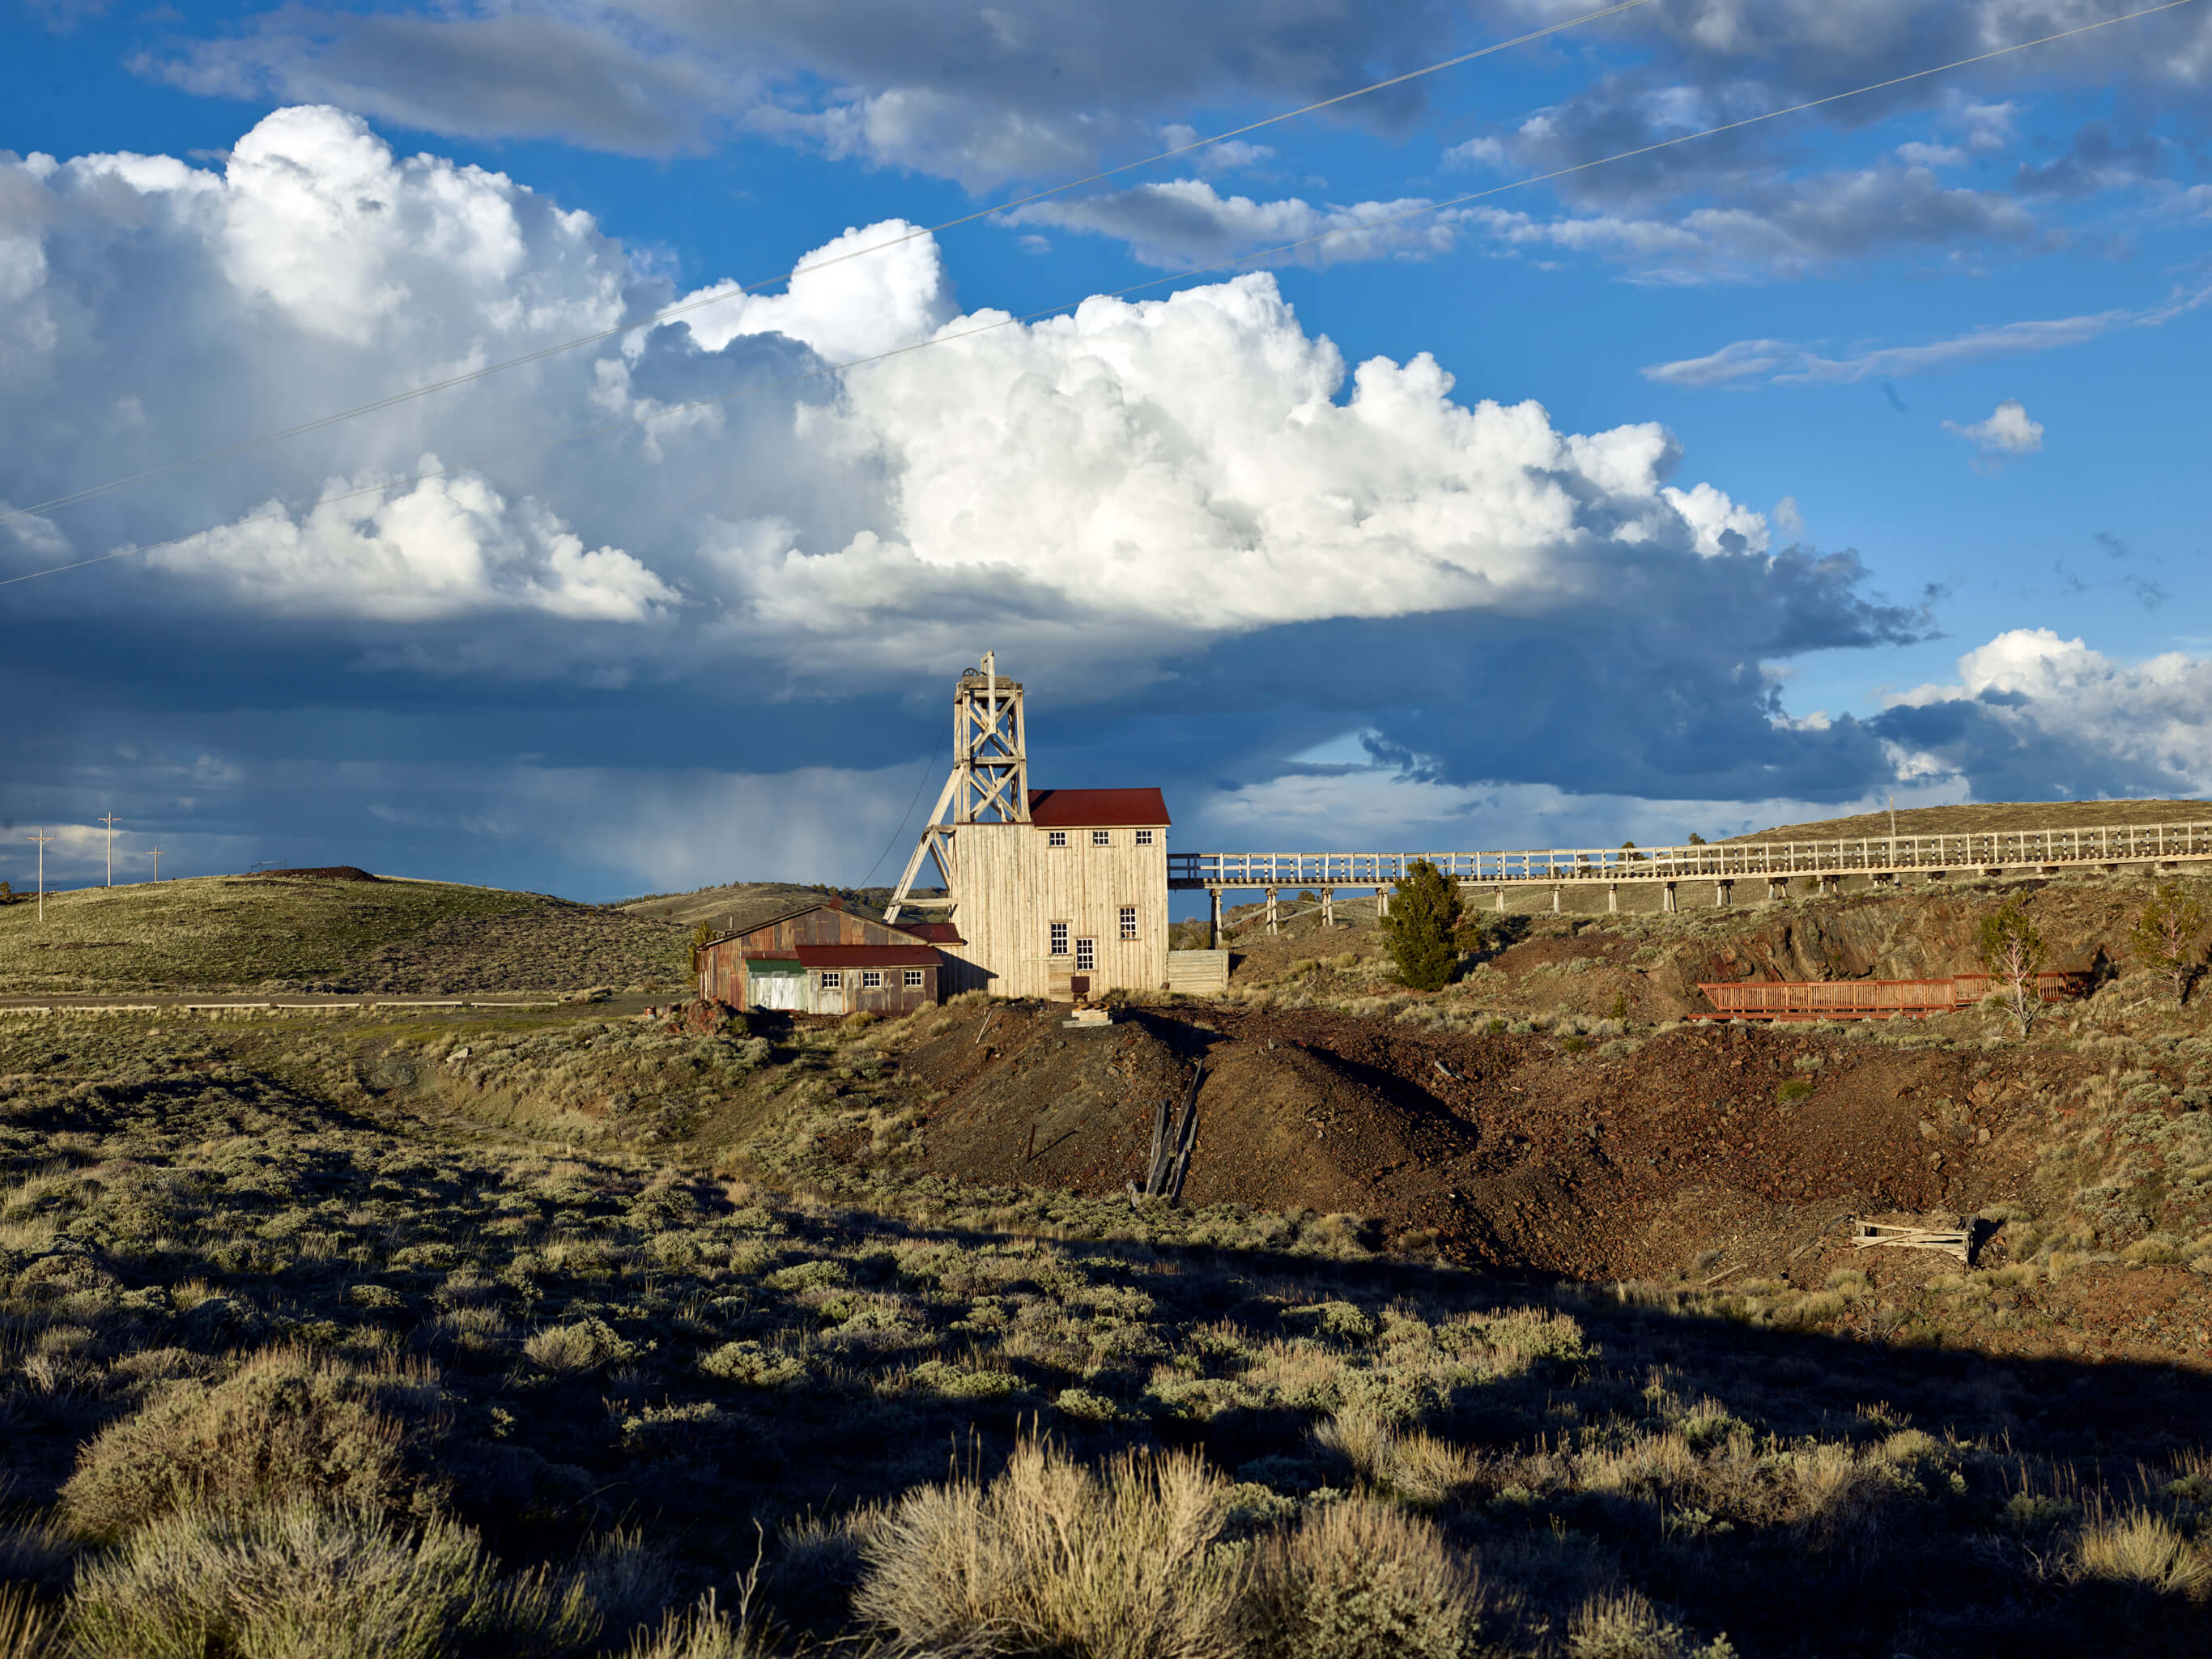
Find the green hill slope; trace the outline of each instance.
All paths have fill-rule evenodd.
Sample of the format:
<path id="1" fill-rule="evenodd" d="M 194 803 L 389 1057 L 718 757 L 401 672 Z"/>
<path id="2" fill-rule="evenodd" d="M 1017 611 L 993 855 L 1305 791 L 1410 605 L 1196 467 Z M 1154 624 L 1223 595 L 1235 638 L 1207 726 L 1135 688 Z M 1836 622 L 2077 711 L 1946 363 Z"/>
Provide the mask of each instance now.
<path id="1" fill-rule="evenodd" d="M 687 929 L 670 920 L 602 910 L 541 895 L 422 881 L 270 875 L 205 878 L 48 895 L 42 923 L 32 901 L 0 907 L 0 994 L 240 990 L 430 994 L 511 990 L 580 990 L 594 986 L 659 988 L 688 979 Z"/>

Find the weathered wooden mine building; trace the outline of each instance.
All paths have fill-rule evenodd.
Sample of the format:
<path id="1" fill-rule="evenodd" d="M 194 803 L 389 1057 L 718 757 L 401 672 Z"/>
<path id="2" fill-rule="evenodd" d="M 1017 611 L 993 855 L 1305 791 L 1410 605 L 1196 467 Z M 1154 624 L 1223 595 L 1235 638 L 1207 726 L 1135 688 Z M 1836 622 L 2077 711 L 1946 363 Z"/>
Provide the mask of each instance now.
<path id="1" fill-rule="evenodd" d="M 1095 997 L 1114 989 L 1160 990 L 1168 983 L 1168 811 L 1158 788 L 1029 789 L 1021 684 L 998 675 L 988 653 L 981 667 L 961 677 L 955 692 L 955 766 L 883 919 L 863 914 L 832 897 L 800 902 L 768 915 L 735 918 L 696 951 L 699 994 L 738 1006 L 829 1014 L 906 1012 L 966 990 L 1063 1000 Z M 942 896 L 917 896 L 915 878 L 933 860 L 943 878 Z M 941 912 L 936 919 L 906 918 L 903 913 L 926 908 Z"/>
<path id="2" fill-rule="evenodd" d="M 958 937 L 944 944 L 948 994 L 969 989 L 1062 1000 L 1097 996 L 1113 989 L 1158 990 L 1168 981 L 1167 808 L 1158 788 L 1030 789 L 1021 684 L 996 675 L 994 657 L 987 653 L 980 668 L 963 676 L 955 690 L 955 765 L 886 915 L 895 927 L 909 908 L 940 908 Z M 912 894 L 915 877 L 933 860 L 942 875 L 944 896 L 919 899 Z"/>
<path id="3" fill-rule="evenodd" d="M 863 1011 L 887 1016 L 906 1013 L 943 1000 L 945 960 L 939 947 L 959 943 L 956 928 L 946 923 L 919 923 L 900 927 L 848 909 L 835 896 L 799 906 L 711 939 L 696 952 L 700 995 L 737 1006 L 842 1015 Z"/>

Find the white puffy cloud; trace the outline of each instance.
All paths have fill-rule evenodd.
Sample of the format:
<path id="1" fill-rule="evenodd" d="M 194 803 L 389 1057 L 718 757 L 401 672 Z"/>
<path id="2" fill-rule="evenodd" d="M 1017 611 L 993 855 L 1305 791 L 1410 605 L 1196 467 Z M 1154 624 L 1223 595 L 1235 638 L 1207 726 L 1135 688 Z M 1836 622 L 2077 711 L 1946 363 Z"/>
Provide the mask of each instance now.
<path id="1" fill-rule="evenodd" d="M 1674 482 L 1678 447 L 1656 425 L 1562 434 L 1538 404 L 1463 400 L 1432 358 L 1347 364 L 1330 340 L 1308 334 L 1270 276 L 1256 273 L 1139 304 L 1103 299 L 1034 324 L 959 308 L 934 240 L 897 221 L 850 231 L 803 261 L 781 294 L 702 288 L 679 321 L 529 364 L 222 464 L 182 470 L 161 491 L 124 489 L 51 515 L 77 557 L 190 535 L 147 562 L 185 602 L 378 623 L 527 611 L 583 624 L 667 623 L 633 648 L 673 672 L 733 653 L 811 663 L 865 659 L 898 673 L 951 649 L 947 631 L 1019 625 L 1093 660 L 1144 655 L 1272 626 L 1462 609 L 1572 610 L 1608 564 L 1650 568 L 1735 556 L 1755 583 L 1765 524 L 1711 483 Z M 42 410 L 36 440 L 1 463 L 0 495 L 21 502 L 540 347 L 656 302 L 595 227 L 500 175 L 392 151 L 355 117 L 299 108 L 264 118 L 217 171 L 131 155 L 17 163 L 9 176 L 24 208 L 0 222 L 23 252 L 11 334 L 24 371 L 0 395 Z M 163 307 L 196 319 L 191 338 L 143 329 L 125 290 L 133 260 L 164 272 Z M 103 416 L 129 387 L 143 418 L 120 427 Z M 833 364 L 896 353 L 842 374 Z"/>
<path id="2" fill-rule="evenodd" d="M 422 621 L 486 611 L 522 608 L 573 621 L 631 623 L 647 618 L 680 597 L 629 554 L 609 546 L 589 550 L 558 517 L 535 501 L 516 511 L 479 477 L 434 477 L 390 489 L 353 479 L 296 517 L 273 501 L 243 520 L 147 553 L 155 568 L 213 580 L 244 605 L 292 615 L 355 616 L 381 621 Z M 422 471 L 438 472 L 437 457 L 425 456 Z"/>
<path id="3" fill-rule="evenodd" d="M 1982 421 L 1962 425 L 1947 420 L 1942 423 L 1944 429 L 1972 443 L 1984 457 L 1999 457 L 2033 453 L 2040 450 L 2045 429 L 2042 424 L 2029 416 L 2023 404 L 2014 398 L 2001 401 L 1990 416 Z"/>
<path id="4" fill-rule="evenodd" d="M 2001 635 L 1958 659 L 1956 683 L 1924 685 L 1895 696 L 1876 725 L 1898 748 L 1899 772 L 1921 776 L 1950 775 L 1972 778 L 1977 798 L 1986 799 L 2202 795 L 2212 791 L 2212 661 L 2173 652 L 2128 665 L 2047 629 L 2020 629 Z"/>
<path id="5" fill-rule="evenodd" d="M 5 523 L 0 577 L 134 546 L 149 552 L 0 590 L 21 649 L 0 665 L 0 687 L 75 707 L 75 673 L 144 708 L 182 704 L 169 743 L 207 749 L 191 699 L 219 684 L 248 751 L 274 711 L 312 701 L 357 712 L 296 742 L 336 755 L 495 744 L 501 757 L 557 744 L 559 787 L 495 767 L 490 799 L 446 810 L 428 773 L 358 777 L 329 795 L 366 846 L 490 845 L 500 824 L 570 813 L 596 788 L 652 798 L 642 744 L 669 770 L 778 775 L 801 752 L 874 778 L 936 725 L 940 676 L 994 645 L 1065 720 L 1102 723 L 1088 776 L 1122 777 L 1131 722 L 1158 718 L 1187 749 L 1176 777 L 1261 781 L 1288 732 L 1359 717 L 1409 774 L 1459 785 L 1653 793 L 1666 799 L 1860 789 L 1883 751 L 1863 730 L 1790 728 L 1760 664 L 1911 635 L 1918 620 L 1870 598 L 1856 558 L 1772 547 L 1764 517 L 1684 469 L 1680 445 L 1656 422 L 1563 431 L 1542 406 L 1466 394 L 1431 356 L 1353 362 L 1304 325 L 1271 276 L 1255 272 L 1142 303 L 1101 298 L 1032 323 L 960 303 L 936 242 L 899 221 L 848 231 L 769 295 L 709 283 L 683 297 L 641 273 L 595 224 L 498 173 L 392 151 L 360 119 L 325 108 L 268 116 L 217 166 L 118 155 L 0 164 L 0 241 L 15 304 L 0 307 L 0 418 L 21 441 L 0 452 L 0 500 L 25 505 L 516 357 L 550 354 L 374 413 Z M 719 808 L 711 792 L 636 856 L 674 869 Z M 664 325 L 624 326 L 684 297 L 705 302 Z M 544 711 L 526 736 L 511 718 L 519 702 Z M 288 787 L 255 764 L 246 794 Z M 70 732 L 39 767 L 66 773 Z"/>

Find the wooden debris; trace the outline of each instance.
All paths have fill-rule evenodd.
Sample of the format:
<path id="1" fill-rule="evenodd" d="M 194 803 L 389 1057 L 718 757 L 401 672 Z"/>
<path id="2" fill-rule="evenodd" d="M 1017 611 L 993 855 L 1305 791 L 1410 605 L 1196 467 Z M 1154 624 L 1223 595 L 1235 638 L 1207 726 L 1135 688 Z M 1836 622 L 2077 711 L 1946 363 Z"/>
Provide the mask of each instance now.
<path id="1" fill-rule="evenodd" d="M 1968 1261 L 1972 1240 L 1972 1220 L 1962 1217 L 1955 1227 L 1938 1228 L 1857 1221 L 1851 1243 L 1854 1248 L 1889 1247 L 1938 1250 L 1955 1255 L 1962 1262 Z"/>

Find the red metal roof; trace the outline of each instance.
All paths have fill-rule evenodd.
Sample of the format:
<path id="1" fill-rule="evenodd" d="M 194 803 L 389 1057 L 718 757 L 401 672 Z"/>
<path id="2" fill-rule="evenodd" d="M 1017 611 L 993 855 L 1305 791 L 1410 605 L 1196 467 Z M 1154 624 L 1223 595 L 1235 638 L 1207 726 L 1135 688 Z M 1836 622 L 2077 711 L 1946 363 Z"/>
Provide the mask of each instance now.
<path id="1" fill-rule="evenodd" d="M 747 953 L 747 960 L 796 960 L 808 969 L 936 967 L 943 961 L 936 949 L 927 945 L 801 945 L 787 951 L 763 951 Z"/>
<path id="2" fill-rule="evenodd" d="M 959 945 L 966 942 L 960 935 L 956 924 L 947 921 L 920 921 L 888 924 L 898 930 L 912 934 L 933 945 Z"/>
<path id="3" fill-rule="evenodd" d="M 1138 826 L 1164 826 L 1171 823 L 1161 792 L 1157 787 L 1101 789 L 1031 789 L 1029 798 L 1031 819 L 1037 826 L 1049 828 Z"/>

